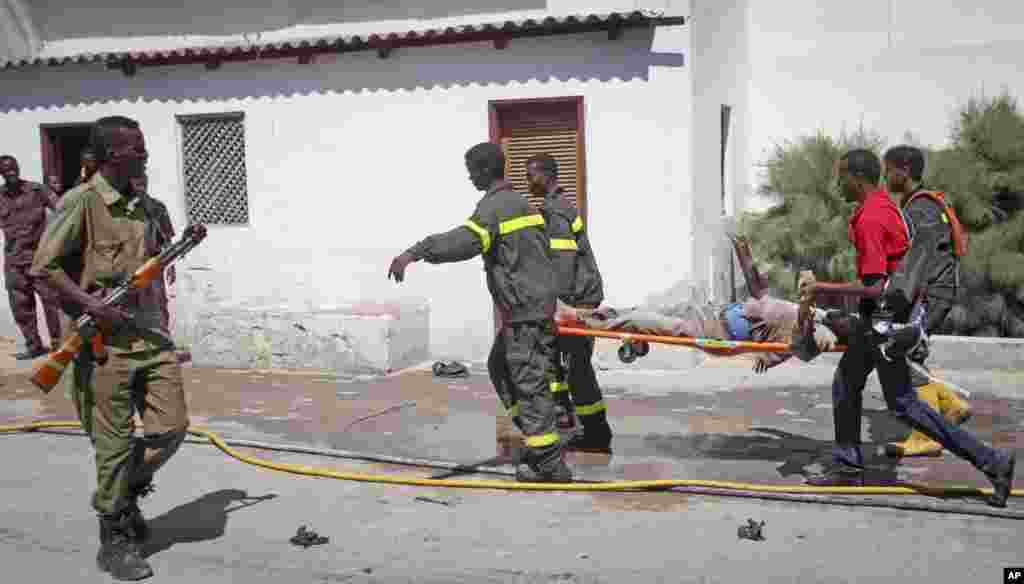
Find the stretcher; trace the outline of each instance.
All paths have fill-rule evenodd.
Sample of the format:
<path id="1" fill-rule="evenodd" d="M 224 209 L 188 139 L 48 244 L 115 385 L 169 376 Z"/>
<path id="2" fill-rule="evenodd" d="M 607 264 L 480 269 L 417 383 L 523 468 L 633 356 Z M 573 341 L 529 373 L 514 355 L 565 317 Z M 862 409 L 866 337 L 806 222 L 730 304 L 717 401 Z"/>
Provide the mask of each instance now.
<path id="1" fill-rule="evenodd" d="M 715 356 L 724 357 L 731 357 L 747 353 L 781 353 L 794 352 L 787 343 L 763 343 L 744 341 L 731 341 L 709 338 L 681 337 L 656 335 L 582 328 L 564 322 L 558 324 L 558 335 L 563 336 L 577 336 L 603 338 L 622 340 L 622 344 L 618 350 L 618 358 L 624 363 L 629 364 L 648 354 L 651 343 L 656 343 L 693 348 Z M 938 378 L 915 362 L 907 361 L 911 368 L 934 382 L 946 385 L 965 398 L 971 398 L 971 392 L 952 382 Z M 838 345 L 826 352 L 841 353 L 846 351 L 846 345 Z"/>
<path id="2" fill-rule="evenodd" d="M 794 352 L 788 343 L 739 341 L 704 338 L 668 336 L 583 328 L 564 322 L 558 324 L 558 334 L 562 336 L 577 336 L 616 339 L 623 341 L 617 353 L 623 363 L 630 363 L 648 354 L 651 343 L 694 348 L 715 356 L 730 357 L 748 353 L 783 353 Z M 838 345 L 827 352 L 845 352 L 846 346 Z"/>

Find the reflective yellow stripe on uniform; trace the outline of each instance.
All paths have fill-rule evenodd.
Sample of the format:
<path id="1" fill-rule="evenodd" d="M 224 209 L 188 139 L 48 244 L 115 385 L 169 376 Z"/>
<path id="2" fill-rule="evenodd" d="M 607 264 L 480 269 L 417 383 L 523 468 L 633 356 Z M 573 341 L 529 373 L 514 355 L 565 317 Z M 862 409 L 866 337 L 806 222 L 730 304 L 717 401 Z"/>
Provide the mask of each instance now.
<path id="1" fill-rule="evenodd" d="M 523 228 L 538 226 L 544 226 L 545 224 L 542 214 L 534 214 L 511 219 L 500 223 L 499 227 L 499 231 L 503 236 Z"/>
<path id="2" fill-rule="evenodd" d="M 575 409 L 577 416 L 584 416 L 596 414 L 607 410 L 606 405 L 602 400 L 593 404 L 585 405 L 577 405 Z"/>
<path id="3" fill-rule="evenodd" d="M 949 220 L 947 215 L 946 213 L 942 213 L 941 216 L 943 223 L 949 224 Z"/>
<path id="4" fill-rule="evenodd" d="M 567 382 L 551 382 L 549 385 L 550 391 L 553 393 L 568 391 L 571 388 Z"/>
<path id="5" fill-rule="evenodd" d="M 578 249 L 577 242 L 571 239 L 550 239 L 551 249 L 556 250 L 563 251 L 570 250 L 574 251 Z"/>
<path id="6" fill-rule="evenodd" d="M 466 220 L 463 225 L 471 230 L 480 238 L 483 248 L 482 252 L 486 254 L 489 250 L 491 245 L 491 240 L 489 232 L 478 224 L 471 220 Z"/>
<path id="7" fill-rule="evenodd" d="M 540 435 L 525 437 L 525 445 L 528 447 L 542 447 L 557 443 L 559 440 L 559 435 L 556 433 L 549 433 Z"/>
<path id="8" fill-rule="evenodd" d="M 573 233 L 577 233 L 583 229 L 583 222 L 581 217 L 577 216 L 573 222 L 571 226 Z"/>

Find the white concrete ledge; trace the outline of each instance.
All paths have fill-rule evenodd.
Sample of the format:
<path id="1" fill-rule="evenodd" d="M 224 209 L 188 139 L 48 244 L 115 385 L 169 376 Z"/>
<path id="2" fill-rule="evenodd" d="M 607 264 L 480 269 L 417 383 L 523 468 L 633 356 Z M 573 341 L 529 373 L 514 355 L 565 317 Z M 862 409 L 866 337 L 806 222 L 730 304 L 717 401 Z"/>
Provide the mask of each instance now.
<path id="1" fill-rule="evenodd" d="M 930 367 L 955 370 L 990 370 L 1003 369 L 1024 370 L 1024 339 L 950 336 L 931 336 L 930 341 L 930 355 L 927 362 Z M 666 371 L 691 369 L 701 365 L 708 355 L 700 350 L 664 345 L 652 345 L 650 353 L 631 364 L 624 364 L 618 359 L 617 352 L 621 342 L 616 340 L 598 339 L 595 348 L 595 366 L 605 370 L 662 370 Z M 828 354 L 818 358 L 815 363 L 837 364 L 841 354 Z"/>
<path id="2" fill-rule="evenodd" d="M 1019 370 L 1024 369 L 1024 338 L 996 338 L 937 335 L 929 337 L 929 356 L 926 364 L 932 368 L 954 370 L 989 370 L 1010 369 Z M 838 363 L 840 354 L 829 354 L 819 358 L 815 362 Z"/>
<path id="3" fill-rule="evenodd" d="M 193 366 L 198 367 L 308 369 L 324 370 L 344 374 L 384 374 L 422 362 L 429 357 L 429 308 L 425 305 L 415 306 L 357 304 L 341 307 L 328 307 L 312 311 L 299 311 L 273 307 L 253 308 L 228 308 L 197 311 L 190 337 Z"/>
<path id="4" fill-rule="evenodd" d="M 929 363 L 944 369 L 1024 369 L 1024 338 L 993 338 L 950 336 L 934 336 L 930 339 L 930 352 Z"/>

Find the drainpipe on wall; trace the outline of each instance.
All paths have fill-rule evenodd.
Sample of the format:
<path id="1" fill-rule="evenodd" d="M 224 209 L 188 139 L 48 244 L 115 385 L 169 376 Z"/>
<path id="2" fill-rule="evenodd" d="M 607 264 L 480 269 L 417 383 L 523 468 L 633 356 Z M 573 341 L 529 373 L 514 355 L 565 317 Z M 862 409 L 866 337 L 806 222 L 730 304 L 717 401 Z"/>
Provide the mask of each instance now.
<path id="1" fill-rule="evenodd" d="M 28 50 L 26 57 L 34 57 L 42 50 L 42 44 L 35 26 L 31 18 L 29 10 L 21 0 L 5 0 L 8 12 L 12 15 L 14 20 L 21 32 L 23 38 Z"/>

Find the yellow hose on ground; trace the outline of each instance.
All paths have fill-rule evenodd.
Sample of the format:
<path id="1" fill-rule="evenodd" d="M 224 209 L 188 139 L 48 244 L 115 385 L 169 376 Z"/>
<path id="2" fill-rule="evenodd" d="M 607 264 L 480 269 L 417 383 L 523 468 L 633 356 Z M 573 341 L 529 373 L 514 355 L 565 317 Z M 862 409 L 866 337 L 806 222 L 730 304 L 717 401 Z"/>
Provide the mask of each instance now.
<path id="1" fill-rule="evenodd" d="M 224 453 L 237 460 L 256 466 L 293 474 L 353 481 L 413 486 L 531 491 L 602 492 L 661 489 L 677 487 L 700 487 L 768 493 L 790 493 L 856 495 L 895 495 L 972 496 L 992 494 L 992 488 L 980 489 L 972 487 L 921 487 L 885 486 L 848 487 L 821 487 L 802 485 L 771 485 L 709 480 L 675 479 L 620 481 L 592 483 L 532 483 L 505 481 L 479 481 L 436 479 L 391 475 L 349 473 L 302 465 L 277 463 L 243 454 L 231 449 L 220 436 L 212 431 L 190 427 L 188 431 L 192 435 L 205 438 Z M 81 428 L 80 423 L 73 421 L 38 421 L 11 425 L 0 426 L 0 433 L 25 432 L 55 428 Z M 1011 490 L 1012 497 L 1024 497 L 1024 490 Z"/>

